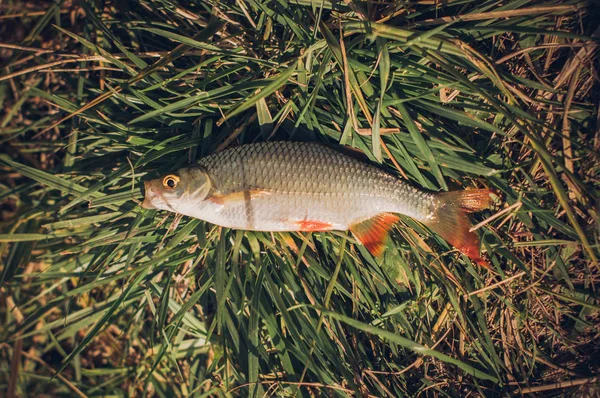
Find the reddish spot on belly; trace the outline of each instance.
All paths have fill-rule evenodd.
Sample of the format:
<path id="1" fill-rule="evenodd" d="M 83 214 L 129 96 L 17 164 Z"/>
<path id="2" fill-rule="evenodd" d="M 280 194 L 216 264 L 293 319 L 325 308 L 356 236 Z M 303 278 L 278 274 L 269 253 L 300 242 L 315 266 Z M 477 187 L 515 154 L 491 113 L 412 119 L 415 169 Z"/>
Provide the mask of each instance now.
<path id="1" fill-rule="evenodd" d="M 313 232 L 318 231 L 327 231 L 333 229 L 333 225 L 329 223 L 315 220 L 302 220 L 300 221 L 296 221 L 295 224 L 298 225 L 299 231 L 309 231 Z"/>

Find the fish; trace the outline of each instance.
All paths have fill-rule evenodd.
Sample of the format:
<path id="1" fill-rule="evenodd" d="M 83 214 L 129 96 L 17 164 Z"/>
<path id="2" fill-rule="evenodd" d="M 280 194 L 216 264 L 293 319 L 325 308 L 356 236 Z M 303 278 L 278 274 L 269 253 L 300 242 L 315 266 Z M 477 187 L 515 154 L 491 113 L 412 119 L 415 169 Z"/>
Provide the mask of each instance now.
<path id="1" fill-rule="evenodd" d="M 478 236 L 470 230 L 471 224 L 467 214 L 488 208 L 492 203 L 492 189 L 473 189 L 436 193 L 421 191 L 374 164 L 362 161 L 337 148 L 318 142 L 284 142 L 277 141 L 247 144 L 226 149 L 200 159 L 197 163 L 155 179 L 144 182 L 145 196 L 142 205 L 145 209 L 167 210 L 228 228 L 255 231 L 350 231 L 374 257 L 381 257 L 388 232 L 403 214 L 425 225 L 477 264 L 486 267 L 490 266 L 480 255 Z"/>

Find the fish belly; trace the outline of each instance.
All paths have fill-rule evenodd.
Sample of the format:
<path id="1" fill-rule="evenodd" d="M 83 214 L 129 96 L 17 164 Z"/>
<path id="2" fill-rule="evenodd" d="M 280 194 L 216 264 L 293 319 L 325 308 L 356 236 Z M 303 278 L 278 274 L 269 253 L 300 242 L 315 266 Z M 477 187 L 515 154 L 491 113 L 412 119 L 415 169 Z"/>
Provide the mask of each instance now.
<path id="1" fill-rule="evenodd" d="M 259 231 L 309 231 L 346 230 L 352 225 L 372 217 L 379 213 L 379 199 L 371 197 L 344 197 L 344 195 L 326 194 L 277 193 L 263 195 L 241 203 L 219 205 L 215 204 L 203 209 L 201 214 L 187 214 L 197 218 L 230 228 Z"/>

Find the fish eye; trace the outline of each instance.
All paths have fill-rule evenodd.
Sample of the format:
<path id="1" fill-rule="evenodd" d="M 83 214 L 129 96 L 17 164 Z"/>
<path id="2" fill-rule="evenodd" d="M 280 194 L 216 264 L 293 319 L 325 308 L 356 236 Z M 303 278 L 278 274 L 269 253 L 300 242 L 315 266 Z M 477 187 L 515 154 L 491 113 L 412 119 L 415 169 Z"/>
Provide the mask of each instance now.
<path id="1" fill-rule="evenodd" d="M 168 189 L 172 189 L 176 187 L 180 181 L 180 178 L 176 175 L 171 174 L 173 175 L 168 175 L 163 178 L 163 186 Z"/>

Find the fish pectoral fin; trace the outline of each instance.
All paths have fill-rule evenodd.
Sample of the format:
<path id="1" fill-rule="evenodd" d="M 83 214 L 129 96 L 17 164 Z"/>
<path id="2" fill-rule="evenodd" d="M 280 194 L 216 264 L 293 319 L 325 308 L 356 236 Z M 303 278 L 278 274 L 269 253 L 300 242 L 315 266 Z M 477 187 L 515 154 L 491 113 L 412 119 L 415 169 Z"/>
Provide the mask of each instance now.
<path id="1" fill-rule="evenodd" d="M 259 190 L 248 190 L 246 191 L 241 191 L 235 192 L 225 195 L 217 193 L 213 194 L 208 200 L 216 204 L 221 205 L 235 205 L 247 203 L 259 197 L 271 195 L 271 191 Z"/>
<path id="2" fill-rule="evenodd" d="M 299 231 L 315 232 L 320 231 L 327 231 L 333 229 L 333 225 L 330 223 L 314 220 L 301 220 L 293 222 L 298 226 Z"/>
<path id="3" fill-rule="evenodd" d="M 388 232 L 399 219 L 399 217 L 390 213 L 381 213 L 374 217 L 356 224 L 350 226 L 350 230 L 356 237 L 367 249 L 374 256 L 379 257 L 383 252 L 384 246 L 384 242 L 387 236 Z"/>

